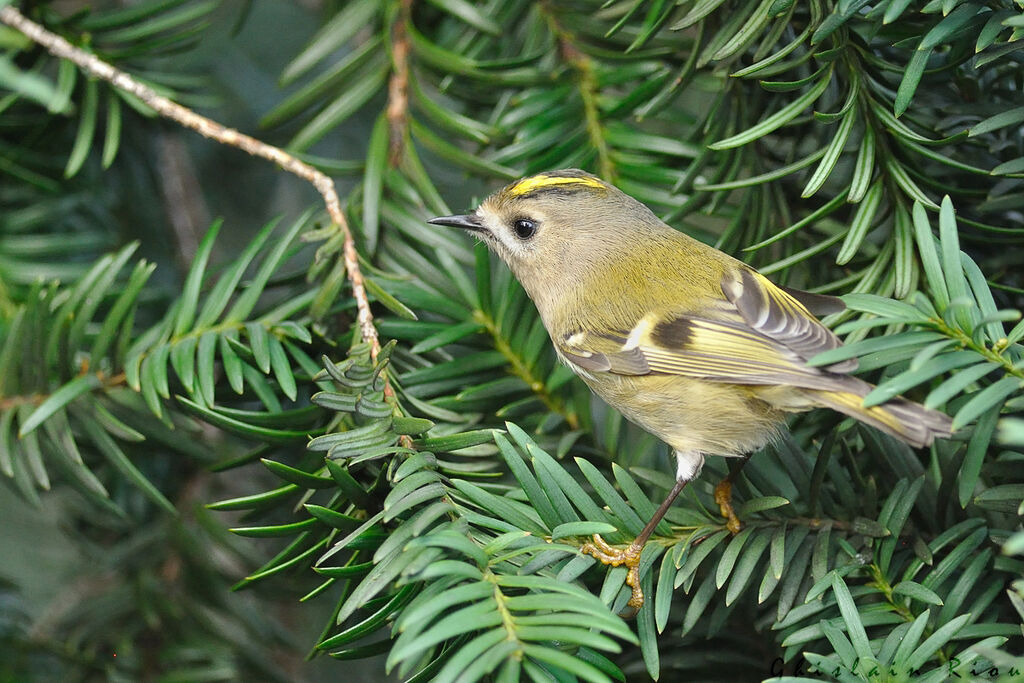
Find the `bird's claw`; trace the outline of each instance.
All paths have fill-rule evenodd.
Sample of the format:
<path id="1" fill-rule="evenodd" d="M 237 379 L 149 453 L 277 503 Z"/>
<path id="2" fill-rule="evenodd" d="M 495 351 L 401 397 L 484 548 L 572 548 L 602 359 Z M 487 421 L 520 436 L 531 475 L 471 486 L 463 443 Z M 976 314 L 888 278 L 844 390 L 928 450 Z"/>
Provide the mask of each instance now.
<path id="1" fill-rule="evenodd" d="M 615 548 L 607 543 L 599 534 L 594 534 L 592 543 L 586 543 L 580 548 L 581 552 L 592 556 L 602 563 L 611 566 L 626 566 L 628 570 L 625 583 L 630 587 L 632 593 L 627 605 L 632 611 L 633 616 L 644 603 L 644 595 L 640 587 L 639 576 L 639 563 L 643 546 L 632 543 L 624 550 Z"/>
<path id="2" fill-rule="evenodd" d="M 742 525 L 733 508 L 731 501 L 731 496 L 732 482 L 727 478 L 721 481 L 715 488 L 714 493 L 714 500 L 719 507 L 721 515 L 726 519 L 726 527 L 733 535 L 741 531 Z"/>

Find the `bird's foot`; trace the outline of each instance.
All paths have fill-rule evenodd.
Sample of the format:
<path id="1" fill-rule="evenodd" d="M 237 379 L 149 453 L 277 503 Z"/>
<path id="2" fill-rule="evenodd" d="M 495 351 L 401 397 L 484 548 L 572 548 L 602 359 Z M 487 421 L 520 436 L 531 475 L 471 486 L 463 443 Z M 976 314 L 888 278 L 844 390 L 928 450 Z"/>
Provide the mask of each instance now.
<path id="1" fill-rule="evenodd" d="M 732 483 L 727 476 L 715 487 L 714 494 L 714 500 L 719 506 L 721 515 L 726 519 L 726 526 L 729 531 L 734 534 L 738 533 L 741 529 L 742 525 L 739 519 L 736 515 L 731 502 L 731 495 Z"/>
<path id="2" fill-rule="evenodd" d="M 638 567 L 643 546 L 633 542 L 624 550 L 615 548 L 605 542 L 599 534 L 594 534 L 592 543 L 586 543 L 580 548 L 581 552 L 591 555 L 604 564 L 612 566 L 626 566 L 628 570 L 626 581 L 632 592 L 630 599 L 626 604 L 632 610 L 634 615 L 644 603 L 644 595 L 640 587 Z"/>

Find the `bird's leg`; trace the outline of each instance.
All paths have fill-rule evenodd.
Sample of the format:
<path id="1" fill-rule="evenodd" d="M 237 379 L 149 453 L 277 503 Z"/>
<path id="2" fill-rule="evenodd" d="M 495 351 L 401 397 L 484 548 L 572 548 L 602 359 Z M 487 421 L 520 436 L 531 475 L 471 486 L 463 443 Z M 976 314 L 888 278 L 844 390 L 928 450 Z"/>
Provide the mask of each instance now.
<path id="1" fill-rule="evenodd" d="M 644 603 L 644 595 L 640 587 L 638 566 L 643 548 L 675 499 L 690 479 L 677 480 L 666 498 L 655 512 L 651 519 L 632 543 L 624 550 L 617 549 L 609 545 L 596 533 L 593 538 L 593 543 L 585 543 L 581 548 L 581 552 L 591 555 L 604 564 L 612 566 L 625 565 L 628 569 L 626 584 L 631 588 L 632 594 L 627 606 L 633 610 L 633 616 Z"/>
<path id="2" fill-rule="evenodd" d="M 729 458 L 728 462 L 729 474 L 714 488 L 714 500 L 719 506 L 721 515 L 727 520 L 726 527 L 731 533 L 736 534 L 741 530 L 742 525 L 733 508 L 731 501 L 731 492 L 733 483 L 750 457 L 748 455 L 738 459 Z"/>

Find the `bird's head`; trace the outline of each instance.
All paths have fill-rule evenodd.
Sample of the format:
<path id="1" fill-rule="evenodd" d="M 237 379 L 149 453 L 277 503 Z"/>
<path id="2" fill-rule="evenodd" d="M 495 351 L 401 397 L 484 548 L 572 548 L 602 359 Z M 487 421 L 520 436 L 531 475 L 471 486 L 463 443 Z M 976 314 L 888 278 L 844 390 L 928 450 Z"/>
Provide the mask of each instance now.
<path id="1" fill-rule="evenodd" d="M 662 225 L 647 207 L 595 176 L 576 168 L 542 173 L 515 181 L 491 195 L 471 214 L 431 218 L 430 223 L 461 228 L 473 233 L 506 262 L 535 301 L 544 297 L 545 291 L 589 278 L 597 269 L 613 267 L 622 261 L 623 251 L 642 242 L 644 228 Z"/>

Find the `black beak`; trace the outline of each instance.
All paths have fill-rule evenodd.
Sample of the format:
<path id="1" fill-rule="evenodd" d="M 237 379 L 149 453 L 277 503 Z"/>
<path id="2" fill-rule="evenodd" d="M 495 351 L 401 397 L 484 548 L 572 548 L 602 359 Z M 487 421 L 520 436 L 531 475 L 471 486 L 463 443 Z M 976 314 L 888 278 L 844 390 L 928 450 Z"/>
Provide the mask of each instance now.
<path id="1" fill-rule="evenodd" d="M 474 214 L 458 215 L 438 217 L 430 219 L 426 222 L 433 224 L 459 228 L 479 232 L 484 230 L 481 220 Z"/>

